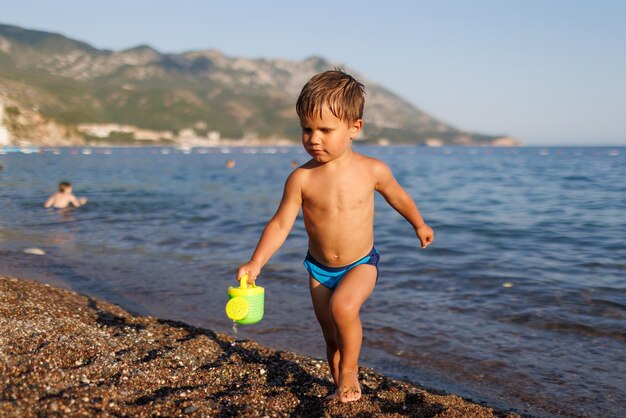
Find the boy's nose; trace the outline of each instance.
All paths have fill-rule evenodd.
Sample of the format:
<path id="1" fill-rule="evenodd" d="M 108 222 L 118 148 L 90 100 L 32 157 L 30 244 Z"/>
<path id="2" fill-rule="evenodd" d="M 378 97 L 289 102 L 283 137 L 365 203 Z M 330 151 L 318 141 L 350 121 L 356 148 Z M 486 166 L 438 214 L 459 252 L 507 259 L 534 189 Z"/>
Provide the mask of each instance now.
<path id="1" fill-rule="evenodd" d="M 320 144 L 321 142 L 321 138 L 319 134 L 314 134 L 316 133 L 312 134 L 310 138 L 310 142 L 313 144 Z"/>

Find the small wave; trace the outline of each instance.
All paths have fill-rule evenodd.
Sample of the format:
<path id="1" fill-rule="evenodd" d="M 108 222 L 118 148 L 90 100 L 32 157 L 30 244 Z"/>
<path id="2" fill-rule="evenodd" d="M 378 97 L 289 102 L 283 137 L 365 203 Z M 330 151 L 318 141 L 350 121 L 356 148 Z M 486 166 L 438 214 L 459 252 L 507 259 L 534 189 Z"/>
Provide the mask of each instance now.
<path id="1" fill-rule="evenodd" d="M 569 332 L 588 336 L 609 338 L 626 341 L 626 331 L 622 330 L 614 330 L 606 328 L 602 328 L 597 325 L 593 326 L 569 321 L 550 320 L 537 314 L 531 313 L 526 313 L 514 315 L 502 316 L 499 318 L 504 321 L 532 327 L 534 328 L 552 331 Z"/>
<path id="2" fill-rule="evenodd" d="M 585 269 L 598 269 L 600 268 L 605 269 L 626 270 L 626 263 L 615 263 L 597 262 L 592 262 L 580 263 L 578 266 Z"/>
<path id="3" fill-rule="evenodd" d="M 175 245 L 179 244 L 183 242 L 180 238 L 174 237 L 169 237 L 167 238 L 162 240 L 158 242 L 157 243 L 158 246 L 168 246 Z"/>
<path id="4" fill-rule="evenodd" d="M 588 182 L 590 183 L 595 181 L 594 179 L 589 177 L 583 176 L 565 176 L 567 177 L 563 177 L 563 180 L 570 182 Z"/>
<path id="5" fill-rule="evenodd" d="M 569 332 L 573 332 L 586 335 L 602 337 L 613 338 L 626 341 L 626 331 L 615 331 L 602 329 L 595 326 L 591 326 L 582 324 L 567 322 L 545 322 L 538 327 L 548 330 L 552 330 Z"/>
<path id="6" fill-rule="evenodd" d="M 385 336 L 393 336 L 397 338 L 407 338 L 411 339 L 414 338 L 418 338 L 418 336 L 412 333 L 390 327 L 381 327 L 376 329 L 377 332 Z"/>
<path id="7" fill-rule="evenodd" d="M 603 299 L 592 299 L 591 301 L 592 303 L 607 306 L 613 308 L 621 309 L 626 311 L 626 304 L 619 303 L 614 301 Z"/>
<path id="8" fill-rule="evenodd" d="M 144 241 L 144 240 L 138 237 L 131 235 L 126 235 L 121 238 L 122 241 L 138 243 L 143 243 Z"/>
<path id="9" fill-rule="evenodd" d="M 215 245 L 214 243 L 207 241 L 196 241 L 185 244 L 183 248 L 188 250 L 203 249 L 214 247 Z"/>

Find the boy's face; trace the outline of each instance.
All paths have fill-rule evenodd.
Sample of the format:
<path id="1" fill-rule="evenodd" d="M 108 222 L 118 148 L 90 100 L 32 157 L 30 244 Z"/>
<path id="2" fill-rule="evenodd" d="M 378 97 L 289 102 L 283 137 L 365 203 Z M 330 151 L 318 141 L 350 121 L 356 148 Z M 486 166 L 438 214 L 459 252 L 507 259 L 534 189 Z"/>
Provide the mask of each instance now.
<path id="1" fill-rule="evenodd" d="M 312 117 L 308 117 L 300 119 L 302 130 L 302 139 L 303 145 L 308 154 L 315 160 L 321 163 L 325 163 L 336 159 L 344 155 L 347 151 L 351 150 L 351 140 L 357 136 L 362 126 L 362 120 L 358 120 L 352 123 L 347 123 L 334 116 L 326 106 L 322 110 L 321 118 L 318 113 Z"/>

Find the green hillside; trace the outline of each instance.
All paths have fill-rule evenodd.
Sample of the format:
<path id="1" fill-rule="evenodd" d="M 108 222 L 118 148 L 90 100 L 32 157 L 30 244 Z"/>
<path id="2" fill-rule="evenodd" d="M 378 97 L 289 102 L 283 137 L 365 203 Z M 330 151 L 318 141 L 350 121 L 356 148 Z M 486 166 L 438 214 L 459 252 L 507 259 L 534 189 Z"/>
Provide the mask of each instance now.
<path id="1" fill-rule="evenodd" d="M 176 132 L 194 127 L 197 135 L 205 135 L 209 131 L 218 131 L 223 138 L 238 138 L 251 135 L 262 138 L 285 138 L 295 141 L 299 140 L 299 128 L 294 106 L 299 90 L 306 80 L 319 71 L 333 68 L 334 64 L 318 57 L 294 61 L 229 57 L 217 51 L 195 51 L 178 54 L 164 54 L 145 45 L 122 51 L 99 50 L 89 45 L 57 34 L 30 30 L 0 24 L 0 95 L 64 124 L 73 125 L 84 123 L 111 123 L 131 125 L 145 129 Z M 366 85 L 368 91 L 363 139 L 373 141 L 385 139 L 391 143 L 423 143 L 429 139 L 437 139 L 444 143 L 489 143 L 497 137 L 463 132 L 435 119 L 386 89 L 357 75 Z"/>

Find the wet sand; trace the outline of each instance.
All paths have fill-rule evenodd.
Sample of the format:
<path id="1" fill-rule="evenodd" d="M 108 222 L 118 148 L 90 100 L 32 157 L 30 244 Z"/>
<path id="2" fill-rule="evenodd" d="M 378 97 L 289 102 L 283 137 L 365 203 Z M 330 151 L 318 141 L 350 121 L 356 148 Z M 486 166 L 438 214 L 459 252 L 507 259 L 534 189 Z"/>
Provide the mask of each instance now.
<path id="1" fill-rule="evenodd" d="M 457 396 L 433 393 L 413 384 L 392 379 L 365 367 L 360 368 L 363 397 L 357 403 L 343 404 L 336 400 L 328 401 L 324 398 L 334 389 L 328 368 L 324 361 L 266 347 L 250 340 L 234 342 L 232 337 L 179 322 L 134 315 L 115 305 L 52 286 L 14 278 L 0 277 L 0 416 L 196 416 L 225 417 L 236 416 L 385 417 L 514 417 L 519 415 L 500 411 L 464 400 Z"/>

